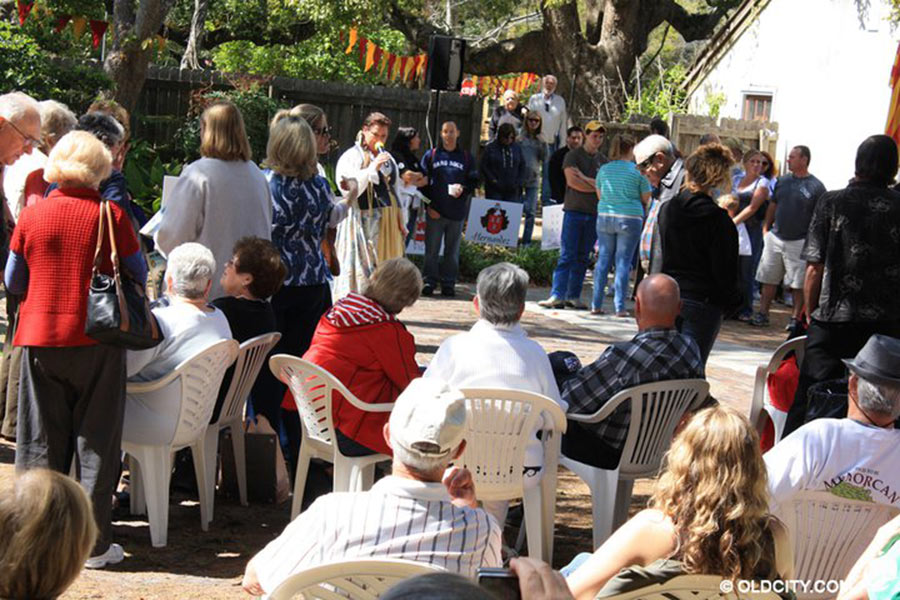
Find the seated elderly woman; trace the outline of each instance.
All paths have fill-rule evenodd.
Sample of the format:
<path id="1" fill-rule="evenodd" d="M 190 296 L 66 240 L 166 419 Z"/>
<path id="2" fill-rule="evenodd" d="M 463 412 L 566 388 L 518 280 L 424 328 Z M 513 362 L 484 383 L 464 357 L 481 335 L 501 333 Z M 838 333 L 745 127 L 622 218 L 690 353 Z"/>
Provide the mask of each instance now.
<path id="1" fill-rule="evenodd" d="M 417 267 L 406 258 L 394 258 L 379 265 L 368 281 L 362 294 L 350 293 L 335 304 L 319 321 L 310 348 L 302 357 L 324 368 L 344 384 L 361 401 L 369 403 L 392 403 L 414 378 L 419 377 L 419 369 L 415 359 L 415 340 L 395 315 L 418 300 L 423 283 Z M 391 413 L 361 412 L 335 392 L 332 407 L 338 445 L 342 453 L 349 456 L 362 456 L 375 453 L 392 454 L 381 432 Z"/>
<path id="2" fill-rule="evenodd" d="M 613 596 L 682 574 L 718 575 L 729 580 L 785 580 L 793 577 L 793 557 L 785 525 L 768 513 L 769 503 L 766 482 L 766 468 L 760 452 L 758 435 L 746 418 L 732 409 L 716 406 L 698 412 L 675 438 L 667 456 L 667 465 L 654 486 L 650 507 L 638 513 L 620 528 L 592 555 L 581 554 L 563 571 L 573 595 L 579 600 Z"/>
<path id="3" fill-rule="evenodd" d="M 153 310 L 163 336 L 163 341 L 154 348 L 127 352 L 127 367 L 128 381 L 153 381 L 165 376 L 182 362 L 219 341 L 233 338 L 225 314 L 208 303 L 208 296 L 216 266 L 212 251 L 198 243 L 186 243 L 174 248 L 169 255 L 165 277 L 167 290 L 166 295 Z M 157 392 L 138 396 L 126 394 L 123 439 L 139 444 L 159 444 L 169 440 L 176 430 L 180 398 L 167 393 L 167 387 Z"/>
<path id="4" fill-rule="evenodd" d="M 515 265 L 503 262 L 484 269 L 478 275 L 473 305 L 480 318 L 469 331 L 450 337 L 441 344 L 423 377 L 439 377 L 455 388 L 506 388 L 539 393 L 555 401 L 565 411 L 567 406 L 561 398 L 547 353 L 536 341 L 530 340 L 519 322 L 524 311 L 529 279 L 527 272 Z M 526 449 L 525 470 L 526 486 L 537 485 L 543 462 L 542 446 L 536 436 Z M 485 503 L 485 507 L 502 523 L 505 519 L 506 502 L 498 503 Z"/>

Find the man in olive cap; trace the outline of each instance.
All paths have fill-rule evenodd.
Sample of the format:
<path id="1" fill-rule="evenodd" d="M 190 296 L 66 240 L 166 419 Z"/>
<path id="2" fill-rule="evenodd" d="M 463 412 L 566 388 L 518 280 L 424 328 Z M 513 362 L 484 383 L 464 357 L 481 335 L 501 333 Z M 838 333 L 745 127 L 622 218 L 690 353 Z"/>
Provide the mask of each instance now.
<path id="1" fill-rule="evenodd" d="M 805 490 L 830 492 L 838 496 L 900 507 L 900 432 L 894 428 L 894 422 L 900 414 L 900 340 L 875 333 L 854 358 L 843 361 L 850 371 L 847 417 L 842 419 L 822 418 L 805 424 L 772 448 L 764 457 L 768 472 L 769 489 L 773 500 L 773 513 L 778 514 L 778 508 L 787 509 L 786 505 L 797 493 Z"/>

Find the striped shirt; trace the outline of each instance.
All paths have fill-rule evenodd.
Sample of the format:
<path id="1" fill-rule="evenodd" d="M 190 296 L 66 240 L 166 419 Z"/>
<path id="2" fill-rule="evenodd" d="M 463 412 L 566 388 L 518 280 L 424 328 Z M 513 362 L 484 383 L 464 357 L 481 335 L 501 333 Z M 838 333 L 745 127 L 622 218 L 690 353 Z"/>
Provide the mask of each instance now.
<path id="1" fill-rule="evenodd" d="M 388 313 L 375 301 L 360 294 L 350 292 L 336 303 L 324 316 L 334 327 L 343 328 L 374 324 L 396 320 L 395 316 Z"/>
<path id="2" fill-rule="evenodd" d="M 280 536 L 265 547 L 253 560 L 262 588 L 269 594 L 289 576 L 318 565 L 344 560 L 368 558 L 394 558 L 428 563 L 474 579 L 479 567 L 501 567 L 501 531 L 496 522 L 482 509 L 454 506 L 443 483 L 431 483 L 391 476 L 379 480 L 368 492 L 333 493 L 320 497 L 304 512 L 288 525 Z"/>
<path id="3" fill-rule="evenodd" d="M 601 194 L 597 209 L 598 215 L 602 215 L 643 218 L 644 214 L 641 196 L 650 193 L 650 183 L 638 170 L 635 164 L 630 161 L 616 160 L 603 165 L 598 171 L 596 177 L 596 185 Z"/>

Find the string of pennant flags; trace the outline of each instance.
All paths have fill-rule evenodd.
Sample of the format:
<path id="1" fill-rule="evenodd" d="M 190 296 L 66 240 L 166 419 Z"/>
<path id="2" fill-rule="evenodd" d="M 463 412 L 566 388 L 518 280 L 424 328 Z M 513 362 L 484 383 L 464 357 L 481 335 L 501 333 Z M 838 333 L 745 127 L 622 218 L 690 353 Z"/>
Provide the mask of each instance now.
<path id="1" fill-rule="evenodd" d="M 342 43 L 346 41 L 345 54 L 351 54 L 356 49 L 359 62 L 365 72 L 376 69 L 379 75 L 391 81 L 420 81 L 424 83 L 428 60 L 428 54 L 421 54 L 405 56 L 395 54 L 378 46 L 375 42 L 359 34 L 358 28 L 354 27 L 346 34 L 342 31 L 340 35 Z M 489 76 L 470 76 L 465 79 L 461 93 L 474 95 L 478 93 L 486 96 L 504 92 L 510 89 L 520 93 L 532 85 L 539 76 L 534 73 L 523 73 L 516 76 L 503 77 Z"/>
<path id="2" fill-rule="evenodd" d="M 42 13 L 47 17 L 55 21 L 54 32 L 61 33 L 71 24 L 73 34 L 76 39 L 80 39 L 89 27 L 91 32 L 93 49 L 98 49 L 109 27 L 109 21 L 90 19 L 83 15 L 61 14 L 55 13 L 48 8 L 33 1 L 17 0 L 18 18 L 20 25 L 24 25 L 30 15 L 38 16 Z M 146 39 L 142 45 L 145 49 L 155 46 L 159 52 L 165 49 L 166 39 L 159 34 L 154 37 Z"/>

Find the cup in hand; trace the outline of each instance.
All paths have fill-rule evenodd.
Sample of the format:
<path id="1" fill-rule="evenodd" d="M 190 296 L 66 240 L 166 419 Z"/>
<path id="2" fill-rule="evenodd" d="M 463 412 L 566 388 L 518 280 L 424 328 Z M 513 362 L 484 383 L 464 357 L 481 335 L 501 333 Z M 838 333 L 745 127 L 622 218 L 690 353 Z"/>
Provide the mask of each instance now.
<path id="1" fill-rule="evenodd" d="M 452 197 L 456 198 L 460 197 L 463 191 L 463 185 L 456 183 L 448 184 L 448 194 Z"/>

